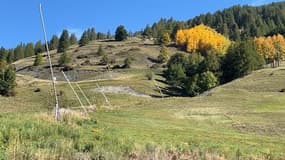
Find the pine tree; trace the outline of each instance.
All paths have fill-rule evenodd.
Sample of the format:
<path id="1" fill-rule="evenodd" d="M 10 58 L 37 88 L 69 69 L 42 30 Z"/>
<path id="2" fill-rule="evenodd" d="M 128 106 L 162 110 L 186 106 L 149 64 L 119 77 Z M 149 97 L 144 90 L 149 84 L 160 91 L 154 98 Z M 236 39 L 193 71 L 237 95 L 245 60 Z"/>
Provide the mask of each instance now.
<path id="1" fill-rule="evenodd" d="M 97 35 L 96 34 L 95 28 L 91 28 L 90 31 L 89 37 L 88 35 L 90 41 L 96 40 Z"/>
<path id="2" fill-rule="evenodd" d="M 117 27 L 115 34 L 115 40 L 118 41 L 122 41 L 127 39 L 128 35 L 128 34 L 124 26 L 122 25 L 121 25 Z"/>
<path id="3" fill-rule="evenodd" d="M 17 46 L 14 51 L 14 61 L 16 61 L 20 59 L 24 58 L 24 46 L 22 43 L 18 45 Z"/>
<path id="4" fill-rule="evenodd" d="M 53 50 L 54 50 L 58 48 L 59 43 L 59 39 L 58 39 L 57 35 L 53 35 L 51 40 L 50 41 L 49 45 L 50 43 L 49 47 L 51 47 L 48 49 Z"/>
<path id="5" fill-rule="evenodd" d="M 66 53 L 64 51 L 63 55 L 62 53 L 58 61 L 59 65 L 60 66 L 64 67 L 65 66 L 70 62 L 70 59 Z"/>
<path id="6" fill-rule="evenodd" d="M 100 45 L 97 52 L 97 55 L 100 56 L 104 55 L 105 53 L 102 47 L 102 45 Z"/>
<path id="7" fill-rule="evenodd" d="M 171 85 L 173 85 L 175 87 L 182 87 L 184 82 L 186 79 L 186 67 L 188 63 L 188 55 L 180 53 L 176 53 L 178 54 L 173 55 L 170 59 L 167 64 L 167 69 L 164 74 L 168 83 Z"/>
<path id="8" fill-rule="evenodd" d="M 35 55 L 34 48 L 34 47 L 33 43 L 28 43 L 25 48 L 24 55 L 24 57 L 29 57 Z"/>
<path id="9" fill-rule="evenodd" d="M 41 53 L 38 53 L 35 58 L 34 63 L 33 65 L 36 66 L 40 65 L 41 63 L 42 65 L 43 57 Z"/>
<path id="10" fill-rule="evenodd" d="M 110 31 L 108 30 L 106 38 L 108 39 L 112 39 L 112 36 Z"/>
<path id="11" fill-rule="evenodd" d="M 2 69 L 2 71 L 0 71 L 0 95 L 8 96 L 12 96 L 16 93 L 14 93 L 14 88 L 16 85 L 15 81 L 16 79 L 16 75 L 14 70 L 11 66 L 5 69 Z"/>
<path id="12" fill-rule="evenodd" d="M 222 34 L 226 37 L 229 37 L 229 33 L 230 31 L 227 24 L 224 23 L 221 28 L 221 30 L 220 30 Z"/>
<path id="13" fill-rule="evenodd" d="M 148 25 L 147 25 L 142 34 L 144 37 L 145 38 L 151 38 L 152 34 L 152 31 L 150 26 Z"/>
<path id="14" fill-rule="evenodd" d="M 3 71 L 6 67 L 7 66 L 7 62 L 4 60 L 0 60 L 0 72 L 4 72 Z"/>
<path id="15" fill-rule="evenodd" d="M 158 60 L 160 63 L 164 63 L 168 61 L 170 57 L 169 58 L 168 50 L 166 46 L 162 46 L 161 50 L 160 51 L 160 55 L 158 56 Z"/>
<path id="16" fill-rule="evenodd" d="M 238 41 L 241 39 L 240 34 L 240 32 L 237 24 L 235 23 L 232 28 L 232 34 L 231 32 L 230 38 Z"/>
<path id="17" fill-rule="evenodd" d="M 248 41 L 246 42 L 242 41 L 244 42 L 239 42 L 235 44 L 232 44 L 228 50 L 228 53 L 226 54 L 222 68 L 223 68 L 223 81 L 226 82 L 230 81 L 239 77 L 245 76 L 254 70 L 259 69 L 263 66 L 264 62 L 264 60 L 261 55 L 259 55 L 255 49 L 253 44 Z"/>
<path id="18" fill-rule="evenodd" d="M 89 27 L 86 31 L 88 39 L 88 41 L 91 41 L 92 37 L 91 33 L 91 29 Z"/>
<path id="19" fill-rule="evenodd" d="M 79 42 L 79 46 L 81 47 L 87 45 L 89 42 L 89 40 L 87 32 L 88 31 L 84 31 Z"/>
<path id="20" fill-rule="evenodd" d="M 1 47 L 0 50 L 0 62 L 2 60 L 3 61 L 7 61 L 8 51 L 3 47 Z"/>
<path id="21" fill-rule="evenodd" d="M 70 44 L 73 45 L 77 43 L 77 38 L 75 34 L 73 32 L 70 37 Z"/>
<path id="22" fill-rule="evenodd" d="M 34 48 L 34 52 L 35 54 L 42 53 L 43 53 L 45 49 L 43 43 L 42 45 L 41 41 L 37 41 Z"/>
<path id="23" fill-rule="evenodd" d="M 97 35 L 96 35 L 98 40 L 101 40 L 106 39 L 106 35 L 104 33 L 100 32 L 98 32 Z"/>
<path id="24" fill-rule="evenodd" d="M 175 26 L 174 26 L 170 36 L 172 41 L 175 41 L 177 31 L 183 29 L 184 28 L 183 23 L 179 22 L 176 22 Z"/>
<path id="25" fill-rule="evenodd" d="M 9 49 L 8 51 L 7 58 L 6 59 L 7 63 L 12 63 L 14 60 L 14 49 Z"/>
<path id="26" fill-rule="evenodd" d="M 63 31 L 59 40 L 58 50 L 57 51 L 58 53 L 62 52 L 66 52 L 70 44 L 69 39 L 69 34 L 67 30 L 63 30 Z"/>

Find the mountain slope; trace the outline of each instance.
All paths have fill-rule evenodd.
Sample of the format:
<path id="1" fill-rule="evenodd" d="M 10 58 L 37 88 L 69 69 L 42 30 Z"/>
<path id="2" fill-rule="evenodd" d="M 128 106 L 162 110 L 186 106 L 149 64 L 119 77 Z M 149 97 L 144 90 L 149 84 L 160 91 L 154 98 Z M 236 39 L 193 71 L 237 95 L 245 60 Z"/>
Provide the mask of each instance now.
<path id="1" fill-rule="evenodd" d="M 121 157 L 125 159 L 130 156 L 140 157 L 144 159 L 147 157 L 152 158 L 154 153 L 159 157 L 169 158 L 176 156 L 181 159 L 196 156 L 200 158 L 213 156 L 217 159 L 234 159 L 238 157 L 243 158 L 258 158 L 265 159 L 269 156 L 275 159 L 284 158 L 285 142 L 284 117 L 285 109 L 284 105 L 285 95 L 282 91 L 285 87 L 285 67 L 259 70 L 245 77 L 216 88 L 209 92 L 194 98 L 183 97 L 155 98 L 139 97 L 127 94 L 106 93 L 112 105 L 112 110 L 103 108 L 109 105 L 104 101 L 104 97 L 96 89 L 96 82 L 103 86 L 129 86 L 135 91 L 140 93 L 159 96 L 159 92 L 152 82 L 147 79 L 141 69 L 128 71 L 128 77 L 97 81 L 81 81 L 79 84 L 94 104 L 101 107 L 96 113 L 90 113 L 90 118 L 76 117 L 72 116 L 59 125 L 55 125 L 52 119 L 52 97 L 50 93 L 50 84 L 44 80 L 38 80 L 28 76 L 18 76 L 18 96 L 8 98 L 0 97 L 0 109 L 10 114 L 2 113 L 0 117 L 2 123 L 0 129 L 0 134 L 22 135 L 21 130 L 26 130 L 36 137 L 31 139 L 23 135 L 18 145 L 19 154 L 30 153 L 35 157 L 39 156 L 46 157 L 46 153 L 51 156 L 58 156 L 66 159 L 80 155 L 93 157 L 102 156 L 108 159 Z M 57 83 L 58 89 L 63 93 L 59 96 L 60 106 L 79 111 L 79 104 L 74 97 L 67 84 L 62 81 Z M 49 141 L 38 141 L 38 139 L 46 139 L 49 137 L 57 147 L 53 148 Z M 24 144 L 29 144 L 25 152 L 20 152 Z M 45 130 L 49 128 L 49 135 L 36 130 Z M 162 88 L 167 87 L 162 82 L 156 81 Z M 4 147 L 13 149 L 13 146 L 7 146 L 7 142 Z M 61 132 L 57 131 L 56 126 L 61 127 Z M 90 154 L 83 152 L 87 147 Z M 163 79 L 158 74 L 155 79 Z M 35 92 L 36 88 L 40 88 L 40 92 Z M 29 126 L 33 126 L 34 130 L 29 130 Z M 0 148 L 1 152 L 9 152 Z M 15 118 L 21 115 L 21 119 Z"/>

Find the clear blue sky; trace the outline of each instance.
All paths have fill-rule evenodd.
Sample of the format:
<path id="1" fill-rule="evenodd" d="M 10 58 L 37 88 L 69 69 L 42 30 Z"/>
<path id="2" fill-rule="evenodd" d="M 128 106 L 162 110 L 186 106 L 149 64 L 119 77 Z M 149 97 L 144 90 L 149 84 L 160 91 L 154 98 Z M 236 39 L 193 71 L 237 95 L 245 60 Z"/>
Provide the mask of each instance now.
<path id="1" fill-rule="evenodd" d="M 121 24 L 125 26 L 128 31 L 137 31 L 145 27 L 146 24 L 151 24 L 159 20 L 161 17 L 166 18 L 172 17 L 177 20 L 187 20 L 197 15 L 209 12 L 214 12 L 230 6 L 239 4 L 258 5 L 279 1 L 281 0 L 194 0 L 2 0 L 1 5 L 0 14 L 1 18 L 0 31 L 0 46 L 4 46 L 6 48 L 14 47 L 21 42 L 35 42 L 38 40 L 43 40 L 43 36 L 41 28 L 39 12 L 38 11 L 39 3 L 42 3 L 45 17 L 48 38 L 50 38 L 52 34 L 60 34 L 63 29 L 66 29 L 79 35 L 81 34 L 83 29 L 90 27 L 95 27 L 97 31 L 107 32 L 109 30 L 113 33 L 116 27 Z"/>

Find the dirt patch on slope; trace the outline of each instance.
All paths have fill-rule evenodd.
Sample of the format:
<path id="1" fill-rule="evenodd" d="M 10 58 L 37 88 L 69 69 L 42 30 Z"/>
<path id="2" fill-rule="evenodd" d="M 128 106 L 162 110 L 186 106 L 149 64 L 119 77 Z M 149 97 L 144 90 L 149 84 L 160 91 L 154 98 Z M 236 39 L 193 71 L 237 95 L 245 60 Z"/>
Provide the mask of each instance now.
<path id="1" fill-rule="evenodd" d="M 95 91 L 107 93 L 123 94 L 127 94 L 140 97 L 145 97 L 150 98 L 150 96 L 142 93 L 137 92 L 130 87 L 128 86 L 101 86 L 100 88 L 96 88 Z"/>

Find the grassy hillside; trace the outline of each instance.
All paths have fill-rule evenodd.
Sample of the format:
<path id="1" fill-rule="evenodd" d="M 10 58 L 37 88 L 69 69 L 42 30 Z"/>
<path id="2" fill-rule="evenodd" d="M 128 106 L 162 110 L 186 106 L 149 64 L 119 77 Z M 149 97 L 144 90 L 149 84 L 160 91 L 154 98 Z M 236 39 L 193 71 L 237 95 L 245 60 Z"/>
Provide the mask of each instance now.
<path id="1" fill-rule="evenodd" d="M 71 61 L 69 65 L 75 69 L 68 72 L 71 74 L 71 78 L 75 80 L 89 80 L 100 79 L 109 77 L 106 72 L 106 66 L 99 64 L 102 57 L 96 54 L 100 45 L 108 56 L 110 60 L 115 60 L 115 63 L 111 65 L 113 67 L 117 65 L 122 65 L 125 58 L 129 57 L 133 59 L 132 64 L 132 69 L 139 70 L 149 69 L 156 62 L 154 62 L 160 52 L 160 45 L 154 45 L 154 42 L 149 40 L 142 40 L 137 38 L 133 38 L 123 42 L 118 42 L 110 40 L 104 41 L 94 41 L 90 42 L 87 46 L 82 47 L 74 46 L 70 47 L 67 53 L 70 57 Z M 46 57 L 43 64 L 37 67 L 33 66 L 34 57 L 30 57 L 18 61 L 14 63 L 17 69 L 19 74 L 29 75 L 38 78 L 45 79 L 49 79 L 49 72 L 48 63 Z M 52 51 L 52 62 L 55 66 L 54 65 L 55 72 L 55 76 L 60 80 L 64 80 L 61 73 L 59 72 L 60 68 L 57 67 L 58 61 L 60 54 L 56 54 L 55 51 Z M 178 50 L 174 47 L 169 47 L 169 55 L 175 54 Z M 114 69 L 114 71 L 120 73 L 121 69 Z"/>
<path id="2" fill-rule="evenodd" d="M 149 72 L 149 66 L 154 64 L 147 57 L 156 57 L 159 53 L 159 46 L 145 45 L 139 39 L 121 43 L 112 42 L 95 42 L 83 48 L 74 47 L 69 52 L 73 58 L 72 64 L 77 72 L 84 71 L 85 74 L 78 74 L 80 78 L 75 78 L 93 103 L 100 109 L 96 113 L 89 113 L 88 117 L 81 115 L 79 105 L 67 84 L 63 81 L 58 81 L 57 84 L 59 92 L 60 106 L 75 111 L 74 115 L 64 116 L 62 123 L 54 123 L 52 113 L 53 99 L 51 95 L 50 84 L 46 79 L 48 75 L 45 63 L 37 68 L 28 69 L 32 62 L 32 57 L 16 62 L 16 67 L 27 67 L 18 72 L 17 80 L 16 97 L 0 97 L 1 120 L 0 129 L 0 159 L 48 159 L 86 159 L 90 158 L 99 159 L 180 159 L 235 159 L 239 157 L 243 159 L 255 158 L 264 159 L 281 159 L 285 157 L 285 116 L 285 95 L 281 90 L 285 88 L 285 68 L 265 69 L 255 72 L 250 75 L 214 89 L 195 98 L 181 97 L 172 97 L 158 98 L 160 94 L 154 83 L 146 78 L 145 74 Z M 100 57 L 93 57 L 89 54 L 96 51 L 100 43 L 105 49 L 109 45 L 117 46 L 109 52 L 118 59 L 123 56 L 119 56 L 124 50 L 136 58 L 132 69 L 119 69 L 108 72 L 104 71 L 104 66 L 94 65 L 79 65 L 81 60 L 76 58 L 79 54 L 91 56 L 90 61 L 96 63 Z M 136 96 L 126 93 L 106 93 L 112 106 L 106 103 L 103 97 L 96 87 L 96 83 L 103 87 L 130 87 L 133 92 L 151 96 L 150 97 Z M 155 69 L 155 81 L 162 89 L 167 87 L 160 75 L 162 69 Z M 134 51 L 129 51 L 133 47 L 141 49 Z M 68 76 L 73 77 L 73 71 L 69 71 Z M 172 54 L 176 52 L 174 48 L 170 48 Z M 54 62 L 59 57 L 55 53 Z M 57 76 L 61 80 L 59 72 Z M 121 63 L 119 59 L 117 63 Z"/>

